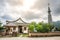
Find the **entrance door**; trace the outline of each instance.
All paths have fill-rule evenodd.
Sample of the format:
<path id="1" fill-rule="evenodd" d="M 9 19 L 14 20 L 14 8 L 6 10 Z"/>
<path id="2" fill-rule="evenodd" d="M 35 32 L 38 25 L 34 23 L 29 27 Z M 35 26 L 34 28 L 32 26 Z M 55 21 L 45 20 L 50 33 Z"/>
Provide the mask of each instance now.
<path id="1" fill-rule="evenodd" d="M 22 30 L 22 26 L 19 26 L 18 29 L 19 29 L 19 33 L 23 33 Z"/>

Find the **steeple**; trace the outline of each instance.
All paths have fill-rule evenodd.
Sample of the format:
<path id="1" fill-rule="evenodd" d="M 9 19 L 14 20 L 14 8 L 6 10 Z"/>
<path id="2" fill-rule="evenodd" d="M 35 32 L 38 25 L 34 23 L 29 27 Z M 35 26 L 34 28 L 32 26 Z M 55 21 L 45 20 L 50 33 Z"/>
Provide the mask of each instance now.
<path id="1" fill-rule="evenodd" d="M 48 11 L 49 15 L 51 12 L 50 8 L 50 4 L 48 2 Z"/>
<path id="2" fill-rule="evenodd" d="M 52 23 L 52 19 L 50 7 L 50 4 L 48 2 L 48 23 L 51 24 Z"/>

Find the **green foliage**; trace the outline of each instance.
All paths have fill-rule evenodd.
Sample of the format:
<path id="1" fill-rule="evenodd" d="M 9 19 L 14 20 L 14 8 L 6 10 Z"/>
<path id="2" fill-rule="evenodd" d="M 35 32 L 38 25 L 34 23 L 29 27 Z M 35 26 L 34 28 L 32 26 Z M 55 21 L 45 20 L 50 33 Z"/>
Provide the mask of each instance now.
<path id="1" fill-rule="evenodd" d="M 2 27 L 2 22 L 0 20 L 0 27 Z"/>
<path id="2" fill-rule="evenodd" d="M 29 24 L 29 28 L 30 32 L 34 32 L 34 27 L 36 27 L 36 22 L 32 22 Z"/>
<path id="3" fill-rule="evenodd" d="M 42 25 L 37 24 L 36 28 L 37 32 L 41 32 L 43 28 Z"/>
<path id="4" fill-rule="evenodd" d="M 2 24 L 0 20 L 0 31 L 3 31 L 4 27 L 3 29 Z"/>
<path id="5" fill-rule="evenodd" d="M 34 25 L 29 25 L 29 28 L 30 32 L 34 32 Z"/>
<path id="6" fill-rule="evenodd" d="M 0 30 L 5 29 L 2 27 L 0 27 Z"/>
<path id="7" fill-rule="evenodd" d="M 39 32 L 46 33 L 44 32 L 49 32 L 53 29 L 53 25 L 47 23 L 41 22 L 40 21 L 37 25 L 36 22 L 32 22 L 29 26 L 29 30 L 32 32 L 34 32 L 34 27 L 36 31 Z"/>
<path id="8" fill-rule="evenodd" d="M 41 32 L 49 32 L 50 30 L 49 26 L 47 25 L 49 24 L 44 23 L 46 24 L 43 24 L 42 28 L 43 26 L 43 31 Z"/>
<path id="9" fill-rule="evenodd" d="M 38 24 L 36 28 L 37 32 L 44 32 L 42 33 L 46 32 L 49 32 L 50 30 L 48 24 L 44 23 L 38 23 Z"/>

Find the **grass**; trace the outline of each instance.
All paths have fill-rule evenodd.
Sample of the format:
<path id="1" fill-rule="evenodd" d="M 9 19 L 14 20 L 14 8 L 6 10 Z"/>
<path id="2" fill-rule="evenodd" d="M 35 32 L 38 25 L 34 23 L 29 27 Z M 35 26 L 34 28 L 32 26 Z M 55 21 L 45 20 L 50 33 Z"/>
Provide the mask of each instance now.
<path id="1" fill-rule="evenodd" d="M 28 37 L 28 34 L 24 34 L 26 33 L 22 34 L 19 34 L 19 37 Z"/>

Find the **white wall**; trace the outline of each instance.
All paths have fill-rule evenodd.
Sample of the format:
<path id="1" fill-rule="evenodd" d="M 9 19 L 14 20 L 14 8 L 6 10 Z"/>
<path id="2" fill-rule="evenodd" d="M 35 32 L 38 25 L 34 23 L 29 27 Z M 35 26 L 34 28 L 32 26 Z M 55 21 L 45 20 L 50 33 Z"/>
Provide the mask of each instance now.
<path id="1" fill-rule="evenodd" d="M 28 33 L 28 27 L 25 29 L 27 30 L 23 30 L 23 33 Z"/>

